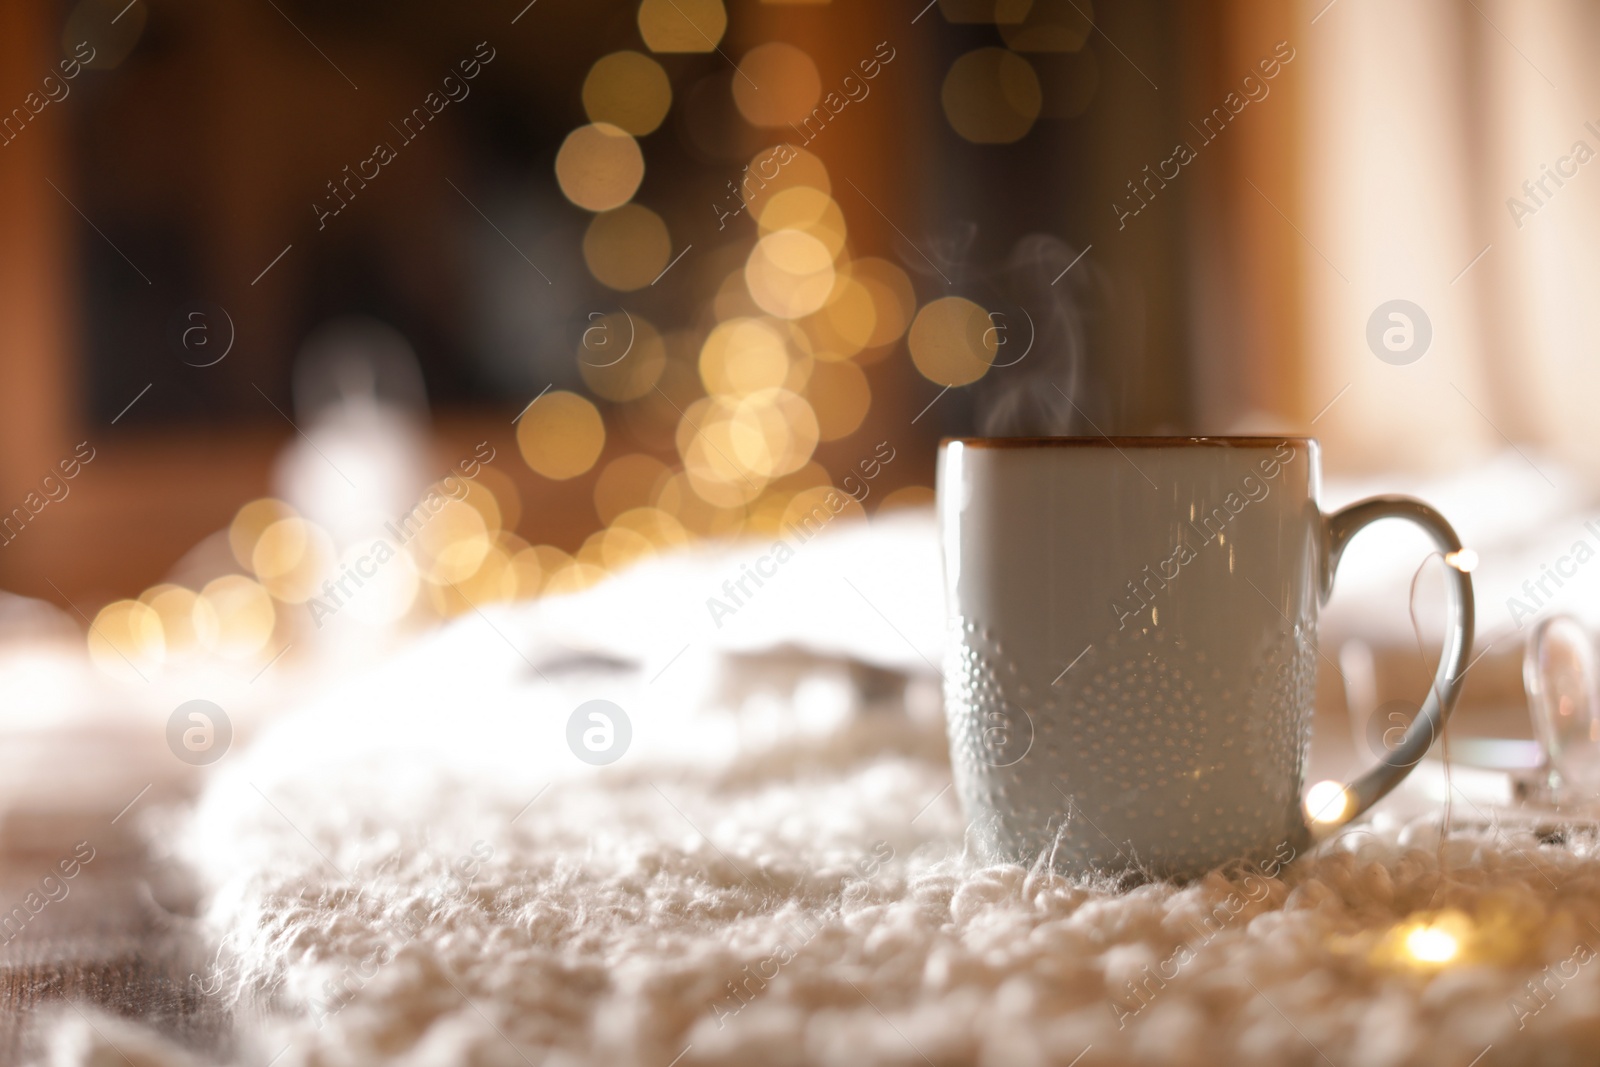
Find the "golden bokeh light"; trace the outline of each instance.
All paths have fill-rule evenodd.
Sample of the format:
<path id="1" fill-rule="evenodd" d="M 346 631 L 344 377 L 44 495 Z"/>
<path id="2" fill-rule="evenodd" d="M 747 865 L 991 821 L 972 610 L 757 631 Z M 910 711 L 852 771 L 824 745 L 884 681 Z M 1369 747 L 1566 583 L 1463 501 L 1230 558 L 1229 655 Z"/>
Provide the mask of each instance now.
<path id="1" fill-rule="evenodd" d="M 679 429 L 677 444 L 691 488 L 707 502 L 720 507 L 737 507 L 753 501 L 772 479 L 800 470 L 810 459 L 818 441 L 817 419 L 808 401 L 785 389 L 767 389 L 742 397 L 712 396 L 697 401 L 688 411 Z"/>
<path id="2" fill-rule="evenodd" d="M 821 80 L 816 65 L 808 54 L 795 46 L 781 42 L 768 42 L 751 49 L 742 58 L 732 85 L 735 102 L 741 115 L 753 125 L 760 127 L 784 127 L 801 122 L 817 107 L 821 94 Z"/>
<path id="3" fill-rule="evenodd" d="M 929 380 L 944 386 L 961 386 L 977 380 L 988 371 L 998 348 L 997 332 L 991 330 L 992 321 L 984 308 L 968 299 L 953 296 L 936 299 L 920 309 L 910 328 L 908 344 L 915 367 Z"/>
<path id="4" fill-rule="evenodd" d="M 275 599 L 287 603 L 303 603 L 315 594 L 334 560 L 334 545 L 328 534 L 316 525 L 298 517 L 279 519 L 263 530 L 252 551 L 250 568 L 260 583 Z"/>
<path id="5" fill-rule="evenodd" d="M 751 318 L 738 318 L 720 324 L 711 331 L 702 347 L 699 363 L 700 376 L 707 393 L 714 395 L 744 396 L 761 390 L 781 387 L 786 384 L 790 369 L 790 357 L 784 334 L 772 322 Z"/>
<path id="6" fill-rule="evenodd" d="M 804 319 L 802 325 L 818 360 L 825 361 L 845 360 L 858 353 L 872 341 L 877 329 L 878 311 L 874 293 L 850 271 L 839 273 L 829 300 L 820 310 Z"/>
<path id="7" fill-rule="evenodd" d="M 481 511 L 463 501 L 446 498 L 428 521 L 420 527 L 408 545 L 421 576 L 438 585 L 463 582 L 476 571 L 490 550 L 496 531 L 490 529 Z"/>
<path id="8" fill-rule="evenodd" d="M 272 498 L 263 498 L 249 502 L 241 507 L 230 524 L 228 532 L 229 545 L 235 559 L 241 567 L 250 568 L 256 543 L 263 531 L 277 521 L 295 515 L 294 509 L 282 501 Z"/>
<path id="9" fill-rule="evenodd" d="M 966 53 L 953 63 L 943 83 L 941 98 L 945 114 L 953 129 L 966 140 L 980 144 L 1002 144 L 1015 142 L 1027 134 L 1041 113 L 1042 95 L 1038 76 L 1028 61 L 1006 49 L 986 47 Z"/>
<path id="10" fill-rule="evenodd" d="M 544 582 L 542 591 L 544 595 L 559 595 L 579 592 L 601 582 L 608 574 L 603 567 L 578 559 L 573 559 L 559 569 L 549 573 Z"/>
<path id="11" fill-rule="evenodd" d="M 168 657 L 210 650 L 214 646 L 218 630 L 218 624 L 211 606 L 193 591 L 182 586 L 163 583 L 145 591 L 139 599 L 154 610 L 159 618 Z"/>
<path id="12" fill-rule="evenodd" d="M 795 186 L 776 193 L 765 201 L 758 216 L 758 230 L 764 234 L 785 229 L 800 230 L 821 241 L 836 259 L 844 250 L 847 230 L 843 214 L 837 203 L 826 193 L 809 186 Z"/>
<path id="13" fill-rule="evenodd" d="M 596 61 L 583 83 L 582 98 L 586 114 L 592 122 L 610 123 L 636 137 L 642 137 L 654 131 L 666 116 L 672 101 L 671 85 L 666 72 L 655 60 L 635 51 L 625 50 L 609 54 Z"/>
<path id="14" fill-rule="evenodd" d="M 714 51 L 726 30 L 727 15 L 721 0 L 642 0 L 638 13 L 638 26 L 645 43 L 654 53 L 702 53 Z"/>
<path id="15" fill-rule="evenodd" d="M 200 595 L 217 621 L 214 649 L 217 653 L 229 659 L 249 659 L 259 654 L 271 639 L 276 623 L 276 615 L 271 596 L 259 583 L 241 575 L 226 575 L 213 580 L 203 588 Z"/>
<path id="16" fill-rule="evenodd" d="M 694 401 L 703 395 L 703 388 L 698 374 L 697 357 L 685 359 L 673 353 L 680 341 L 688 342 L 679 349 L 697 354 L 700 339 L 690 332 L 667 337 L 669 356 L 656 383 L 650 391 L 622 408 L 621 414 L 629 439 L 646 450 L 662 452 L 672 449 L 683 414 Z"/>
<path id="17" fill-rule="evenodd" d="M 609 123 L 594 123 L 576 129 L 567 136 L 557 154 L 555 170 L 559 186 L 573 204 L 593 212 L 609 211 L 627 202 L 635 193 L 644 175 L 644 160 L 637 142 L 625 130 Z"/>
<path id="18" fill-rule="evenodd" d="M 663 482 L 656 495 L 656 506 L 671 516 L 693 535 L 710 538 L 732 537 L 744 528 L 746 513 L 742 504 L 736 502 L 731 506 L 719 506 L 708 501 L 695 490 L 686 473 L 680 471 L 672 475 Z"/>
<path id="19" fill-rule="evenodd" d="M 806 394 L 815 413 L 820 441 L 839 440 L 855 432 L 862 424 L 870 407 L 871 391 L 864 372 L 852 361 L 819 363 L 814 366 Z"/>
<path id="20" fill-rule="evenodd" d="M 875 320 L 872 333 L 866 342 L 866 351 L 886 354 L 887 348 L 902 337 L 915 315 L 917 306 L 914 287 L 904 270 L 889 261 L 874 257 L 855 259 L 850 266 L 850 276 L 867 290 L 873 297 Z"/>
<path id="21" fill-rule="evenodd" d="M 649 504 L 655 497 L 657 490 L 668 474 L 669 467 L 654 457 L 643 453 L 632 453 L 615 458 L 604 467 L 596 480 L 593 492 L 596 512 L 602 523 L 609 525 L 620 515 L 634 508 Z"/>
<path id="22" fill-rule="evenodd" d="M 553 391 L 544 395 L 529 407 L 518 423 L 517 438 L 521 456 L 532 470 L 552 480 L 566 480 L 582 475 L 594 465 L 605 445 L 605 428 L 600 415 L 594 404 L 582 396 L 566 391 Z"/>
<path id="23" fill-rule="evenodd" d="M 641 205 L 629 203 L 597 215 L 590 222 L 583 241 L 583 255 L 591 273 L 598 281 L 612 289 L 625 292 L 638 290 L 651 284 L 670 261 L 671 240 L 665 223 L 655 212 Z"/>
<path id="24" fill-rule="evenodd" d="M 835 277 L 834 257 L 827 245 L 810 234 L 797 230 L 784 229 L 767 234 L 758 241 L 746 261 L 745 278 L 751 297 L 761 309 L 780 318 L 797 319 L 813 313 L 825 304 L 833 288 Z"/>
<path id="25" fill-rule="evenodd" d="M 1010 48 L 1019 52 L 1065 53 L 1080 51 L 1093 27 L 1093 6 L 1090 0 L 995 0 L 995 19 L 1002 37 Z"/>
<path id="26" fill-rule="evenodd" d="M 431 583 L 427 586 L 429 601 L 439 614 L 446 617 L 461 615 L 487 604 L 511 601 L 518 596 L 520 585 L 519 570 L 514 561 L 514 554 L 504 545 L 496 543 L 488 546 L 477 567 L 459 580 L 444 585 Z"/>
<path id="27" fill-rule="evenodd" d="M 95 666 L 110 676 L 122 680 L 147 680 L 148 673 L 160 667 L 165 658 L 166 648 L 161 617 L 151 606 L 135 600 L 119 600 L 107 605 L 99 611 L 90 627 L 87 640 L 88 651 Z"/>
<path id="28" fill-rule="evenodd" d="M 594 393 L 606 399 L 619 402 L 637 399 L 652 391 L 661 377 L 667 362 L 665 341 L 650 323 L 640 315 L 629 312 L 614 312 L 591 320 L 583 335 L 577 356 L 578 366 L 586 384 Z"/>
<path id="29" fill-rule="evenodd" d="M 497 506 L 500 518 L 499 526 L 505 530 L 515 530 L 520 524 L 522 509 L 520 492 L 510 476 L 492 466 L 481 465 L 475 478 L 476 483 L 491 493 Z"/>
<path id="30" fill-rule="evenodd" d="M 814 535 L 840 518 L 864 518 L 865 511 L 861 504 L 841 489 L 830 486 L 819 486 L 802 490 L 794 495 L 786 507 L 780 522 L 782 528 L 809 536 Z"/>
<path id="31" fill-rule="evenodd" d="M 1344 785 L 1332 779 L 1316 782 L 1307 792 L 1304 802 L 1307 818 L 1315 824 L 1328 825 L 1341 823 L 1353 805 L 1353 798 Z"/>
<path id="32" fill-rule="evenodd" d="M 877 513 L 884 513 L 902 509 L 932 507 L 937 496 L 932 488 L 918 485 L 912 485 L 895 489 L 884 496 L 878 504 Z"/>
<path id="33" fill-rule="evenodd" d="M 831 180 L 825 164 L 814 154 L 805 149 L 784 143 L 762 149 L 754 155 L 735 184 L 738 198 L 746 204 L 746 212 L 758 217 L 768 200 L 789 189 L 804 187 L 814 189 L 826 195 L 831 193 Z"/>

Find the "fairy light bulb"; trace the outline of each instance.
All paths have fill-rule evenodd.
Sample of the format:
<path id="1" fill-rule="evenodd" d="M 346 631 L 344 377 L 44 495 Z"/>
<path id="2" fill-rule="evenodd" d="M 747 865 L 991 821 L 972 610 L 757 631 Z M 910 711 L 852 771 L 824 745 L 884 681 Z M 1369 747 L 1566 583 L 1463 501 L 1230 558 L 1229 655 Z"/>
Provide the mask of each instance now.
<path id="1" fill-rule="evenodd" d="M 1600 795 L 1600 703 L 1594 647 L 1586 629 L 1571 617 L 1557 616 L 1542 621 L 1530 636 L 1524 656 L 1524 679 L 1534 731 L 1565 786 L 1584 796 Z"/>

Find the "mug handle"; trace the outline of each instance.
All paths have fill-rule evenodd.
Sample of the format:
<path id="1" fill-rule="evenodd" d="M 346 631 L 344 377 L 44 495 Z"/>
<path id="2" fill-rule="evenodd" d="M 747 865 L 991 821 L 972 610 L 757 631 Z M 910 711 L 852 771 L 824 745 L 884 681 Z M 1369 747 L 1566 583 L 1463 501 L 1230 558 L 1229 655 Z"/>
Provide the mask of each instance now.
<path id="1" fill-rule="evenodd" d="M 1355 503 L 1324 519 L 1325 553 L 1321 581 L 1321 598 L 1324 602 L 1332 592 L 1334 574 L 1346 546 L 1355 534 L 1372 522 L 1386 518 L 1406 519 L 1424 530 L 1446 559 L 1446 608 L 1452 617 L 1432 686 L 1420 710 L 1397 747 L 1371 769 L 1345 786 L 1345 810 L 1339 818 L 1319 822 L 1319 830 L 1331 830 L 1356 818 L 1394 788 L 1423 757 L 1443 727 L 1459 696 L 1474 634 L 1474 599 L 1470 576 L 1455 557 L 1462 549 L 1461 541 L 1445 518 L 1427 503 L 1405 496 L 1378 496 Z"/>

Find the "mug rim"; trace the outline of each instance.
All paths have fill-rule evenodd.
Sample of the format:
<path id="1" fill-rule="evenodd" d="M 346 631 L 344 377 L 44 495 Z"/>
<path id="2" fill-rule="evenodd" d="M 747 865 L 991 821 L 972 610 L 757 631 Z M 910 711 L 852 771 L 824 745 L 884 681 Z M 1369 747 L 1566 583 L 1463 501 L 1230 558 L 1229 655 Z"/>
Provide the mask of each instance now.
<path id="1" fill-rule="evenodd" d="M 1116 448 L 1135 447 L 1266 447 L 1289 442 L 1310 445 L 1316 443 L 1316 438 L 1296 435 L 1144 436 L 1085 436 L 980 437 L 944 437 L 940 442 L 941 450 L 952 444 L 981 448 L 1026 448 L 1108 446 Z"/>

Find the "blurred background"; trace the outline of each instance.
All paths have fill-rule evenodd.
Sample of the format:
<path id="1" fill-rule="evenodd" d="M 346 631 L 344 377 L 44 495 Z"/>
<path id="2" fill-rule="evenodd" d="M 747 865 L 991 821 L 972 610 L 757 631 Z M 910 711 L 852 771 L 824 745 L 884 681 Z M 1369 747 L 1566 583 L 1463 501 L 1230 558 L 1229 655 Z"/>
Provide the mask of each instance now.
<path id="1" fill-rule="evenodd" d="M 1598 384 L 1593 303 L 1600 111 L 1586 54 L 1600 15 L 1578 4 L 1219 0 L 1187 5 L 1079 0 L 943 0 L 864 4 L 751 0 L 485 0 L 455 5 L 287 0 L 11 0 L 0 22 L 0 587 L 55 604 L 85 630 L 95 663 L 114 675 L 193 657 L 265 663 L 348 599 L 359 624 L 390 634 L 496 602 L 583 587 L 645 555 L 708 538 L 775 535 L 829 497 L 854 516 L 929 502 L 936 440 L 966 433 L 1314 433 L 1336 477 L 1428 476 L 1466 469 L 1510 448 L 1581 473 L 1600 464 L 1585 398 Z M 335 584 L 353 568 L 374 584 L 356 599 Z M 370 562 L 378 538 L 401 558 Z"/>

